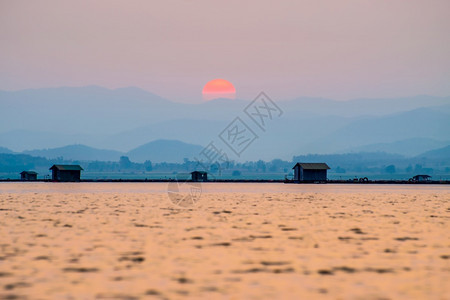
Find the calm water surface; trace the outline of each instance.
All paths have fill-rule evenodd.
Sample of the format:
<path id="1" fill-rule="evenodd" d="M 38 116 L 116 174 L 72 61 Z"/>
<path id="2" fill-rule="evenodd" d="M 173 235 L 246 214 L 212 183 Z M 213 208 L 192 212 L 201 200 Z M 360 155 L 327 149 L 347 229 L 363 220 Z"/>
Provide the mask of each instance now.
<path id="1" fill-rule="evenodd" d="M 306 193 L 362 193 L 366 192 L 371 193 L 377 192 L 384 193 L 446 193 L 450 192 L 450 185 L 409 185 L 379 184 L 375 185 L 349 184 L 294 184 L 272 183 L 197 183 L 201 188 L 203 193 Z M 12 183 L 0 183 L 0 193 L 149 193 L 156 194 L 167 193 L 168 187 L 168 183 L 47 183 L 43 182 L 35 183 L 25 183 L 16 182 Z"/>

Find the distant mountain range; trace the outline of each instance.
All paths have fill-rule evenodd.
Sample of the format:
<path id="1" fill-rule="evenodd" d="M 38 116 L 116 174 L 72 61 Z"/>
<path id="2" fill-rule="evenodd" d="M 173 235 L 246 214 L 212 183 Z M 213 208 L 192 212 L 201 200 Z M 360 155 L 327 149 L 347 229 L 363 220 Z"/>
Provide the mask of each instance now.
<path id="1" fill-rule="evenodd" d="M 402 154 L 410 157 L 419 155 L 427 151 L 436 149 L 441 148 L 447 145 L 450 145 L 450 141 L 438 141 L 433 139 L 427 138 L 410 138 L 412 139 L 401 140 L 389 143 L 379 143 L 356 147 L 346 149 L 341 152 L 344 153 L 372 152 L 372 151 L 391 153 Z"/>
<path id="2" fill-rule="evenodd" d="M 9 154 L 13 153 L 14 152 L 9 149 L 4 147 L 0 147 L 0 153 Z"/>
<path id="3" fill-rule="evenodd" d="M 98 149 L 90 147 L 83 145 L 78 144 L 76 145 L 70 145 L 62 147 L 49 149 L 33 150 L 23 151 L 22 154 L 27 154 L 33 156 L 44 157 L 50 159 L 54 159 L 60 157 L 65 159 L 78 160 L 89 160 L 96 161 L 94 160 L 107 161 L 118 161 L 121 155 L 125 155 L 118 151 L 110 150 Z"/>
<path id="4" fill-rule="evenodd" d="M 138 147 L 128 152 L 121 152 L 112 150 L 98 149 L 82 145 L 71 145 L 57 148 L 25 151 L 18 153 L 4 147 L 0 147 L 0 153 L 8 154 L 27 155 L 49 159 L 58 159 L 82 161 L 119 161 L 121 156 L 125 156 L 129 157 L 131 161 L 142 163 L 149 160 L 155 163 L 163 162 L 176 163 L 182 163 L 185 158 L 192 160 L 199 158 L 199 154 L 204 148 L 199 145 L 189 144 L 174 140 L 157 140 Z M 441 162 L 446 164 L 450 164 L 450 142 L 449 145 L 420 153 L 416 155 L 412 155 L 411 158 L 416 159 L 422 159 L 431 162 Z M 351 153 L 347 152 L 342 153 L 348 156 L 353 156 L 355 163 L 362 154 L 365 160 L 369 159 L 371 155 L 379 158 L 381 153 L 391 160 L 407 158 L 399 154 L 395 154 L 375 149 L 371 151 L 360 151 Z M 327 156 L 318 153 L 314 155 L 304 155 L 296 156 L 295 161 L 300 160 L 314 161 L 315 157 L 322 159 Z M 418 143 L 419 141 L 406 140 L 405 143 Z M 330 157 L 342 155 L 340 154 L 331 154 Z M 392 146 L 390 143 L 386 145 Z"/>
<path id="5" fill-rule="evenodd" d="M 435 161 L 444 162 L 450 162 L 450 145 L 445 147 L 428 151 L 417 156 L 417 157 Z"/>
<path id="6" fill-rule="evenodd" d="M 178 141 L 172 140 L 157 140 L 138 147 L 126 153 L 126 155 L 129 156 L 130 160 L 137 162 L 144 162 L 145 160 L 149 160 L 153 162 L 183 162 L 184 158 L 192 160 L 202 151 L 203 147 L 198 145 L 189 144 Z"/>
<path id="7" fill-rule="evenodd" d="M 128 153 L 141 161 L 145 156 L 145 152 L 156 152 L 159 146 L 151 144 L 139 152 L 137 148 L 151 141 L 166 140 L 177 140 L 191 146 L 172 146 L 176 149 L 187 148 L 179 153 L 166 145 L 160 156 L 165 161 L 164 153 L 169 153 L 179 160 L 213 141 L 222 149 L 229 152 L 230 159 L 242 161 L 279 158 L 290 160 L 293 156 L 311 153 L 327 154 L 366 151 L 381 151 L 411 156 L 447 145 L 450 140 L 450 97 L 419 96 L 393 99 L 361 99 L 346 101 L 337 101 L 319 98 L 299 98 L 288 101 L 275 101 L 284 112 L 281 117 L 267 120 L 267 131 L 262 131 L 242 111 L 251 101 L 219 99 L 200 104 L 188 104 L 172 102 L 138 88 L 107 89 L 95 86 L 74 88 L 69 87 L 25 90 L 13 92 L 0 91 L 0 146 L 20 152 L 35 153 L 32 149 L 63 148 L 67 145 L 86 145 L 98 149 L 112 149 L 93 152 L 92 148 L 61 149 L 45 155 L 64 155 L 65 151 L 79 152 L 79 157 L 113 158 Z M 235 117 L 239 117 L 259 136 L 239 158 L 217 137 Z"/>
<path id="8" fill-rule="evenodd" d="M 393 148 L 394 153 L 407 154 L 400 149 L 415 140 L 423 142 L 421 146 L 428 150 L 432 149 L 434 144 L 446 145 L 446 141 L 450 141 L 450 115 L 439 111 L 439 108 L 420 108 L 415 110 L 378 117 L 367 118 L 356 120 L 329 133 L 312 142 L 309 146 L 311 152 L 326 153 L 323 149 L 338 149 L 342 152 L 374 144 L 380 144 L 393 143 L 398 146 Z M 387 146 L 382 150 L 389 150 Z M 420 153 L 420 148 L 415 153 Z"/>
<path id="9" fill-rule="evenodd" d="M 202 151 L 203 147 L 198 145 L 189 144 L 174 140 L 157 140 L 138 147 L 128 152 L 123 152 L 112 150 L 98 149 L 79 144 L 49 149 L 31 150 L 24 151 L 20 153 L 38 157 L 43 157 L 49 159 L 61 158 L 67 160 L 92 161 L 119 161 L 121 156 L 128 156 L 131 161 L 141 163 L 147 160 L 154 162 L 164 162 L 181 163 L 186 158 L 193 160 Z M 6 148 L 2 147 L 0 153 L 14 153 Z"/>

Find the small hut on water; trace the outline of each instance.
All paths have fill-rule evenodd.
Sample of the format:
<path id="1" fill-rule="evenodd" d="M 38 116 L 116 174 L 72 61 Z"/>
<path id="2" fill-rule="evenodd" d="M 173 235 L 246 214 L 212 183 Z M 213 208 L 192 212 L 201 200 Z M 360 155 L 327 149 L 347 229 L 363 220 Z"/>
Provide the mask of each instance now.
<path id="1" fill-rule="evenodd" d="M 294 171 L 294 181 L 299 182 L 308 182 L 327 181 L 327 170 L 331 168 L 325 163 L 298 163 L 293 167 Z"/>
<path id="2" fill-rule="evenodd" d="M 39 173 L 32 171 L 23 171 L 20 173 L 21 177 L 21 181 L 36 181 L 37 179 L 37 174 Z"/>
<path id="3" fill-rule="evenodd" d="M 412 181 L 421 182 L 429 181 L 431 180 L 431 176 L 429 175 L 417 175 L 413 177 L 412 176 Z"/>
<path id="4" fill-rule="evenodd" d="M 81 171 L 84 169 L 79 165 L 54 165 L 48 170 L 52 170 L 52 181 L 61 182 L 78 182 L 80 181 Z"/>
<path id="5" fill-rule="evenodd" d="M 207 180 L 207 172 L 201 171 L 193 171 L 192 173 L 191 171 L 192 181 L 195 182 L 206 182 Z"/>

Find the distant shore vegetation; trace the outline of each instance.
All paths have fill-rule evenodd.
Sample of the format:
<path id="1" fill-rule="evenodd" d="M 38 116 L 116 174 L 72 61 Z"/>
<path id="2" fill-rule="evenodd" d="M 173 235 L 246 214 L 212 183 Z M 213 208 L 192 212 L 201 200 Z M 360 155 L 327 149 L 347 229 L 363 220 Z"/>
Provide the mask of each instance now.
<path id="1" fill-rule="evenodd" d="M 372 179 L 407 179 L 418 174 L 426 174 L 432 176 L 434 180 L 448 180 L 450 176 L 450 156 L 429 157 L 419 156 L 410 158 L 395 154 L 390 154 L 382 152 L 364 152 L 362 153 L 330 154 L 329 155 L 317 154 L 294 156 L 291 161 L 276 159 L 269 161 L 262 160 L 241 162 L 232 161 L 205 165 L 187 158 L 181 163 L 160 162 L 154 163 L 149 159 L 142 163 L 131 161 L 127 156 L 123 156 L 117 161 L 89 161 L 67 160 L 62 157 L 50 159 L 22 154 L 0 154 L 0 179 L 16 179 L 20 177 L 19 173 L 25 170 L 32 170 L 38 172 L 38 178 L 44 179 L 50 175 L 49 167 L 55 164 L 78 164 L 83 167 L 82 178 L 87 179 L 167 179 L 174 178 L 181 173 L 187 173 L 197 170 L 209 172 L 210 178 L 227 179 L 271 179 L 278 180 L 292 177 L 292 168 L 296 162 L 326 162 L 331 168 L 328 173 L 329 179 L 350 179 L 356 177 L 366 176 Z"/>

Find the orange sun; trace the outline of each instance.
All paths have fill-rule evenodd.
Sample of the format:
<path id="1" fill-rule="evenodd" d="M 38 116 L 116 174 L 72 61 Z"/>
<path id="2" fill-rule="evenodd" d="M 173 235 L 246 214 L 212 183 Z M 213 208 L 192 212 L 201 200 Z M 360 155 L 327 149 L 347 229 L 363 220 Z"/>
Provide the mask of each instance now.
<path id="1" fill-rule="evenodd" d="M 207 101 L 214 99 L 220 98 L 235 99 L 236 92 L 235 88 L 232 83 L 226 80 L 222 79 L 216 79 L 209 81 L 204 87 L 202 92 L 203 96 L 203 99 Z"/>

